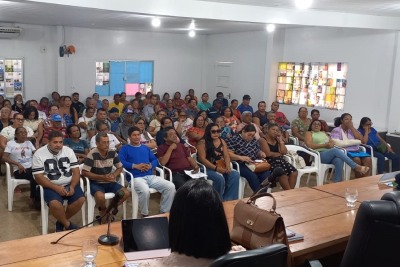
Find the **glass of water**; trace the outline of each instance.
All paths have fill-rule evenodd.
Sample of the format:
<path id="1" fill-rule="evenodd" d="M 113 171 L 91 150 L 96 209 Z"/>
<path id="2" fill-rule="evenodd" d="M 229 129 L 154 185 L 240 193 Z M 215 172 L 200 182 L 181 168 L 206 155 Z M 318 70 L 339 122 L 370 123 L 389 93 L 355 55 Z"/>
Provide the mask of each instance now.
<path id="1" fill-rule="evenodd" d="M 347 203 L 347 207 L 353 208 L 354 206 L 355 208 L 355 202 L 357 201 L 358 193 L 357 189 L 349 187 L 350 188 L 346 188 L 345 196 Z"/>
<path id="2" fill-rule="evenodd" d="M 94 260 L 96 256 L 98 251 L 98 247 L 97 240 L 86 240 L 83 242 L 82 249 L 82 255 L 84 259 L 85 262 L 83 266 L 86 267 L 94 267 L 96 266 L 94 262 Z"/>

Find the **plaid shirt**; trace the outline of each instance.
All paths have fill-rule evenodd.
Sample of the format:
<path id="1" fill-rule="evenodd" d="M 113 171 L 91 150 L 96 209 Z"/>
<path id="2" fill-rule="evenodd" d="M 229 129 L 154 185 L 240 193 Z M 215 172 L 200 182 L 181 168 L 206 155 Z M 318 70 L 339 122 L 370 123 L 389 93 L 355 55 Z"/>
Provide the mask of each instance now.
<path id="1" fill-rule="evenodd" d="M 260 151 L 260 146 L 258 142 L 254 137 L 250 142 L 243 140 L 240 134 L 237 134 L 226 140 L 228 148 L 228 149 L 232 150 L 235 154 L 242 156 L 247 156 L 251 158 L 252 160 L 256 160 L 257 156 Z"/>

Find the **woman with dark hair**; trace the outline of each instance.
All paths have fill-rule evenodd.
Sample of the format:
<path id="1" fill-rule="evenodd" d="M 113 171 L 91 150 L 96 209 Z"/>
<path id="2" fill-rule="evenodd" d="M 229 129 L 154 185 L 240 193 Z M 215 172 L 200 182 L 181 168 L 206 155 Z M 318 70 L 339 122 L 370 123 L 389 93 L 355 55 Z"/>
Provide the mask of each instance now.
<path id="1" fill-rule="evenodd" d="M 162 109 L 165 109 L 166 107 L 167 101 L 170 100 L 170 96 L 168 92 L 165 92 L 163 95 L 163 96 L 160 102 L 159 103 Z"/>
<path id="2" fill-rule="evenodd" d="M 201 116 L 196 116 L 198 117 L 194 118 L 193 125 L 193 127 L 189 128 L 187 132 L 188 140 L 188 141 L 191 145 L 195 147 L 198 141 L 204 137 L 206 125 L 204 118 Z"/>
<path id="3" fill-rule="evenodd" d="M 83 163 L 85 158 L 89 151 L 89 147 L 88 143 L 84 140 L 80 140 L 81 134 L 79 127 L 75 125 L 71 125 L 67 127 L 66 131 L 69 137 L 70 138 L 64 138 L 63 142 L 64 144 L 65 145 L 69 147 L 73 150 L 75 154 L 78 159 L 79 164 Z"/>
<path id="4" fill-rule="evenodd" d="M 233 113 L 232 109 L 229 107 L 223 107 L 221 111 L 221 116 L 223 116 L 224 120 L 225 126 L 229 127 L 235 132 L 236 132 L 237 126 L 240 122 L 236 116 Z"/>
<path id="5" fill-rule="evenodd" d="M 8 163 L 13 166 L 13 173 L 15 179 L 26 179 L 30 181 L 30 197 L 35 207 L 40 209 L 40 199 L 38 204 L 35 197 L 37 184 L 32 174 L 32 158 L 33 154 L 36 149 L 32 144 L 27 138 L 27 130 L 23 127 L 20 126 L 15 129 L 15 135 L 14 140 L 8 141 L 3 154 L 2 160 Z"/>
<path id="6" fill-rule="evenodd" d="M 267 130 L 264 132 L 265 136 L 266 144 L 266 146 L 264 142 L 260 142 L 261 147 L 262 151 L 266 154 L 266 160 L 270 163 L 272 172 L 276 168 L 280 167 L 285 171 L 285 175 L 279 176 L 279 182 L 283 189 L 286 190 L 292 189 L 295 187 L 297 179 L 297 171 L 295 167 L 285 160 L 286 159 L 282 156 L 287 154 L 288 151 L 286 147 L 282 136 L 280 127 L 274 123 L 268 123 L 263 126 L 263 130 Z"/>
<path id="7" fill-rule="evenodd" d="M 181 95 L 180 92 L 175 92 L 173 100 L 173 105 L 176 110 L 181 110 L 183 107 L 185 103 L 185 101 L 181 99 Z"/>
<path id="8" fill-rule="evenodd" d="M 54 105 L 58 105 L 59 107 L 60 103 L 60 98 L 61 98 L 59 93 L 55 91 L 54 90 L 51 94 L 51 99 L 52 97 L 50 104 Z"/>
<path id="9" fill-rule="evenodd" d="M 379 134 L 372 126 L 372 122 L 370 118 L 366 117 L 362 117 L 358 130 L 362 136 L 361 143 L 369 145 L 374 149 L 374 155 L 377 159 L 377 174 L 382 174 L 384 171 L 385 161 L 385 157 L 392 160 L 392 171 L 400 171 L 400 157 L 395 153 L 391 147 Z"/>
<path id="10" fill-rule="evenodd" d="M 11 107 L 12 105 L 10 100 L 9 99 L 5 99 L 3 102 L 3 107 L 6 107 L 10 109 L 11 110 L 10 115 L 10 119 L 14 118 L 14 115 L 20 113 L 16 111 L 11 109 Z"/>
<path id="11" fill-rule="evenodd" d="M 64 105 L 63 106 L 59 108 L 59 113 L 62 117 L 64 120 L 66 125 L 64 126 L 68 127 L 69 125 L 76 124 L 77 126 L 78 122 L 78 113 L 72 105 L 72 100 L 70 96 L 63 96 L 64 101 Z"/>
<path id="12" fill-rule="evenodd" d="M 25 108 L 23 101 L 22 95 L 20 94 L 16 94 L 14 97 L 14 103 L 11 108 L 12 110 L 17 112 L 18 113 L 23 113 Z"/>
<path id="13" fill-rule="evenodd" d="M 97 108 L 102 108 L 102 102 L 99 98 L 99 94 L 97 93 L 93 93 L 92 97 L 96 102 L 96 107 L 94 108 L 99 109 Z"/>
<path id="14" fill-rule="evenodd" d="M 227 145 L 230 151 L 229 152 L 231 159 L 237 161 L 239 165 L 240 171 L 241 176 L 245 178 L 248 182 L 252 190 L 256 193 L 260 188 L 261 184 L 268 176 L 270 172 L 268 171 L 260 172 L 256 173 L 249 169 L 246 163 L 252 164 L 258 159 L 262 159 L 266 157 L 265 153 L 261 149 L 259 143 L 255 138 L 256 130 L 255 126 L 252 124 L 248 124 L 237 134 L 228 139 L 227 140 Z"/>
<path id="15" fill-rule="evenodd" d="M 311 119 L 307 117 L 308 113 L 308 111 L 306 107 L 300 107 L 298 113 L 298 118 L 292 121 L 291 125 L 291 129 L 292 135 L 298 138 L 300 143 L 300 145 L 304 145 L 305 138 L 305 134 L 307 131 L 310 125 L 311 121 Z"/>
<path id="16" fill-rule="evenodd" d="M 151 135 L 151 134 L 146 131 L 145 129 L 146 123 L 145 119 L 144 119 L 140 117 L 136 118 L 134 122 L 136 127 L 138 127 L 139 128 L 141 132 L 141 136 L 140 143 L 144 145 L 145 145 L 151 149 L 156 149 L 157 147 L 157 145 L 154 139 Z M 128 141 L 129 143 L 129 140 Z"/>
<path id="17" fill-rule="evenodd" d="M 148 261 L 151 266 L 188 266 L 193 267 L 208 266 L 217 258 L 228 253 L 231 249 L 231 244 L 228 225 L 223 206 L 217 192 L 204 180 L 197 179 L 188 181 L 177 191 L 171 207 L 169 218 L 169 239 L 172 252 L 170 256 L 159 259 Z"/>
<path id="18" fill-rule="evenodd" d="M 352 121 L 352 116 L 348 113 L 343 113 L 340 117 L 335 119 L 335 126 L 337 127 L 332 130 L 330 136 L 336 146 L 344 148 L 347 152 L 347 155 L 355 162 L 360 165 L 369 167 L 371 170 L 364 174 L 362 174 L 355 172 L 355 178 L 370 176 L 371 172 L 372 164 L 371 158 L 367 153 L 360 151 L 360 147 L 362 136 L 355 128 Z"/>
<path id="19" fill-rule="evenodd" d="M 197 143 L 198 159 L 207 169 L 207 178 L 213 181 L 213 186 L 220 195 L 222 200 L 233 200 L 238 198 L 239 188 L 239 182 L 240 176 L 238 172 L 231 170 L 230 157 L 225 141 L 220 138 L 221 130 L 219 126 L 213 122 L 207 125 L 205 130 L 204 137 Z"/>
<path id="20" fill-rule="evenodd" d="M 241 121 L 241 114 L 239 110 L 237 109 L 238 105 L 238 100 L 234 99 L 231 102 L 231 103 L 230 107 L 234 116 L 240 121 Z"/>
<path id="21" fill-rule="evenodd" d="M 40 147 L 40 143 L 44 133 L 44 129 L 43 120 L 38 118 L 38 110 L 34 107 L 29 107 L 24 111 L 23 115 L 25 120 L 24 121 L 23 125 L 29 127 L 33 130 L 36 141 L 35 145 L 37 149 L 38 148 Z"/>
<path id="22" fill-rule="evenodd" d="M 325 132 L 321 131 L 321 123 L 318 119 L 310 123 L 309 130 L 305 134 L 305 142 L 308 147 L 315 150 L 319 152 L 321 159 L 321 163 L 328 164 L 333 164 L 335 167 L 335 171 L 333 179 L 333 182 L 340 182 L 342 179 L 342 170 L 345 162 L 348 165 L 357 172 L 364 174 L 369 171 L 369 167 L 359 165 L 352 160 L 344 153 L 339 149 L 334 147 L 334 142 Z"/>

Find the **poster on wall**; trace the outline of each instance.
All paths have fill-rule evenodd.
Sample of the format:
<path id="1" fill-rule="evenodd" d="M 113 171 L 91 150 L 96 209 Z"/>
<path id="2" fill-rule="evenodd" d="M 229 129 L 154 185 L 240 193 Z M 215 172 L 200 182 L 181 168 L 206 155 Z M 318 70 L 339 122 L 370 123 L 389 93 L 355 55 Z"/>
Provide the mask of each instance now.
<path id="1" fill-rule="evenodd" d="M 0 95 L 4 95 L 8 98 L 13 98 L 16 94 L 20 94 L 24 97 L 24 92 L 23 69 L 23 59 L 14 59 L 4 58 L 0 60 Z"/>
<path id="2" fill-rule="evenodd" d="M 317 107 L 340 110 L 344 109 L 344 102 L 347 86 L 347 63 L 306 63 L 280 62 L 278 66 L 278 75 L 276 91 L 276 100 L 280 103 L 286 104 L 305 105 L 309 107 Z"/>

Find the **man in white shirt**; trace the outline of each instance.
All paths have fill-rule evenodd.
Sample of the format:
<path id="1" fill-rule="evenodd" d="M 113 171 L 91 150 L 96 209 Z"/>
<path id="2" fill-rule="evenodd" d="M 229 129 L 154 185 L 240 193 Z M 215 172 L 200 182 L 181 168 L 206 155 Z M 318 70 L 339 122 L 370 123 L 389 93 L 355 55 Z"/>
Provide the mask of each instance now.
<path id="1" fill-rule="evenodd" d="M 96 128 L 98 133 L 107 133 L 107 134 L 109 138 L 109 149 L 112 150 L 119 150 L 122 144 L 121 143 L 114 134 L 110 134 L 109 131 L 109 127 L 107 123 L 101 121 L 97 121 L 99 122 L 96 122 Z M 91 137 L 90 146 L 91 149 L 97 147 L 96 140 L 96 136 Z"/>
<path id="2" fill-rule="evenodd" d="M 51 214 L 57 219 L 56 226 L 56 232 L 67 230 L 77 229 L 78 227 L 70 221 L 70 218 L 80 210 L 85 200 L 84 193 L 79 185 L 80 177 L 79 165 L 76 157 L 72 149 L 63 145 L 63 133 L 56 131 L 52 131 L 49 135 L 49 143 L 37 150 L 33 157 L 32 172 L 37 183 L 43 187 L 44 191 L 44 199 L 48 206 Z M 64 200 L 68 200 L 68 205 L 65 211 L 63 204 Z"/>

